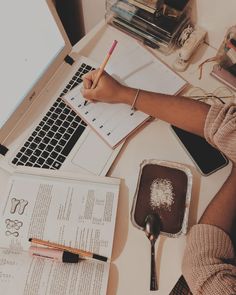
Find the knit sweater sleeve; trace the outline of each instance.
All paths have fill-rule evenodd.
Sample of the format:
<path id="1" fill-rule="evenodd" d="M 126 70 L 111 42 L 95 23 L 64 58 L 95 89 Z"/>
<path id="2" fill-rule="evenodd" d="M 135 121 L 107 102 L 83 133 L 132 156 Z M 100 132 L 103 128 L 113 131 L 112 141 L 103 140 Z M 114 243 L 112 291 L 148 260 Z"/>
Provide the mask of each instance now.
<path id="1" fill-rule="evenodd" d="M 216 104 L 212 105 L 208 113 L 205 124 L 204 130 L 204 134 L 207 141 L 215 147 L 221 151 L 235 163 L 236 163 L 236 108 L 236 104 L 229 103 L 227 104 Z"/>
<path id="2" fill-rule="evenodd" d="M 236 294 L 236 267 L 234 263 L 234 259 L 235 255 L 232 243 L 228 235 L 222 230 L 215 226 L 206 224 L 200 224 L 193 226 L 187 238 L 187 245 L 184 256 L 182 268 L 183 274 L 193 294 L 216 295 L 223 295 Z"/>

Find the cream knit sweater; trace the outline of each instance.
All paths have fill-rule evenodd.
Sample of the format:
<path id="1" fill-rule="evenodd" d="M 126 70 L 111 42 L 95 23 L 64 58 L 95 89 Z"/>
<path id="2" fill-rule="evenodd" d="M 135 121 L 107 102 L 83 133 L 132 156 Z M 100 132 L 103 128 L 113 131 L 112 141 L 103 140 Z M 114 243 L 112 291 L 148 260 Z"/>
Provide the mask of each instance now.
<path id="1" fill-rule="evenodd" d="M 236 271 L 235 254 L 232 242 L 227 234 L 216 226 L 204 224 L 199 224 L 192 227 L 188 235 L 186 248 L 182 266 L 183 274 L 193 294 L 214 295 L 221 295 L 236 294 Z M 206 121 L 204 130 L 206 139 L 214 146 L 219 149 L 236 164 L 236 105 L 232 104 L 222 105 L 215 104 L 210 109 Z"/>

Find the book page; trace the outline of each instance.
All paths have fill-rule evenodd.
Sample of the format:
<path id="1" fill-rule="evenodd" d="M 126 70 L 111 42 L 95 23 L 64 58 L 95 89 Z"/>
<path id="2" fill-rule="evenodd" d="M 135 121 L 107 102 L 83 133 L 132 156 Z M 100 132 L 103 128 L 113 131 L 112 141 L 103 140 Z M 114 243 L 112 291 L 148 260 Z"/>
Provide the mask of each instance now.
<path id="1" fill-rule="evenodd" d="M 40 258 L 33 258 L 27 252 L 15 253 L 5 249 L 0 249 L 0 287 L 2 292 L 6 295 L 18 294 L 19 295 L 36 295 L 40 294 L 49 295 L 105 295 L 106 293 L 107 283 L 109 271 L 109 263 L 91 261 L 87 260 L 79 263 L 72 264 L 55 262 Z"/>
<path id="2" fill-rule="evenodd" d="M 1 197 L 0 211 L 1 215 L 0 233 L 1 237 L 0 242 L 1 251 L 0 256 L 0 285 L 11 289 L 8 294 L 105 294 L 109 272 L 109 263 L 99 262 L 92 260 L 88 260 L 75 264 L 56 263 L 43 259 L 30 257 L 27 250 L 31 244 L 27 239 L 36 238 L 81 249 L 106 256 L 111 257 L 119 190 L 119 179 L 104 177 L 94 177 L 90 176 L 78 177 L 56 171 L 47 171 L 38 176 L 33 173 L 16 173 L 11 176 L 6 191 Z M 42 171 L 45 169 L 30 169 L 28 171 Z M 14 281 L 14 287 L 10 282 Z M 40 292 L 36 291 L 39 287 Z"/>
<path id="3" fill-rule="evenodd" d="M 114 230 L 119 188 L 119 180 L 102 177 L 84 177 L 84 179 L 72 179 L 64 177 L 55 177 L 61 174 L 53 170 L 55 176 L 38 176 L 31 174 L 17 173 L 10 177 L 6 193 L 1 198 L 1 221 L 0 229 L 1 239 L 0 246 L 20 250 L 28 250 L 29 244 L 28 238 L 36 238 L 53 242 L 81 249 L 106 256 L 111 258 L 113 236 Z"/>

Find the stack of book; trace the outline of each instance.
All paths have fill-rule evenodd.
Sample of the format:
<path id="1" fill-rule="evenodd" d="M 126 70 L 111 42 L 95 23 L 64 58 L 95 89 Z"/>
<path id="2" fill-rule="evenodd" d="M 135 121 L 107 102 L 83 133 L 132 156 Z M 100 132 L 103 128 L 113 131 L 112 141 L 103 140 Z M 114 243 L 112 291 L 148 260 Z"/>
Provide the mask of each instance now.
<path id="1" fill-rule="evenodd" d="M 189 15 L 189 10 L 185 10 L 177 17 L 170 16 L 164 14 L 163 5 L 162 1 L 123 0 L 115 1 L 107 0 L 107 10 L 106 17 L 108 23 L 142 41 L 147 45 L 153 48 L 158 49 L 165 54 L 171 53 L 176 46 L 176 42 L 182 31 L 191 23 Z"/>

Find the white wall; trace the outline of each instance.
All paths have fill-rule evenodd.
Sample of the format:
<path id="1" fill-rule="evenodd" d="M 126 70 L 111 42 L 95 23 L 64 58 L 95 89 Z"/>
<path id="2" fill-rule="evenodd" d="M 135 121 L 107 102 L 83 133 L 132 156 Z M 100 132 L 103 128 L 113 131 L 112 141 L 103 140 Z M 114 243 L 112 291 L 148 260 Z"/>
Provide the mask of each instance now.
<path id="1" fill-rule="evenodd" d="M 84 25 L 85 33 L 86 33 L 94 27 L 100 20 L 104 18 L 105 12 L 105 0 L 82 0 L 82 4 L 84 20 Z"/>
<path id="2" fill-rule="evenodd" d="M 203 26 L 208 32 L 209 42 L 213 47 L 218 48 L 220 45 L 228 28 L 233 25 L 236 25 L 236 0 L 193 0 L 194 17 L 199 25 Z"/>

